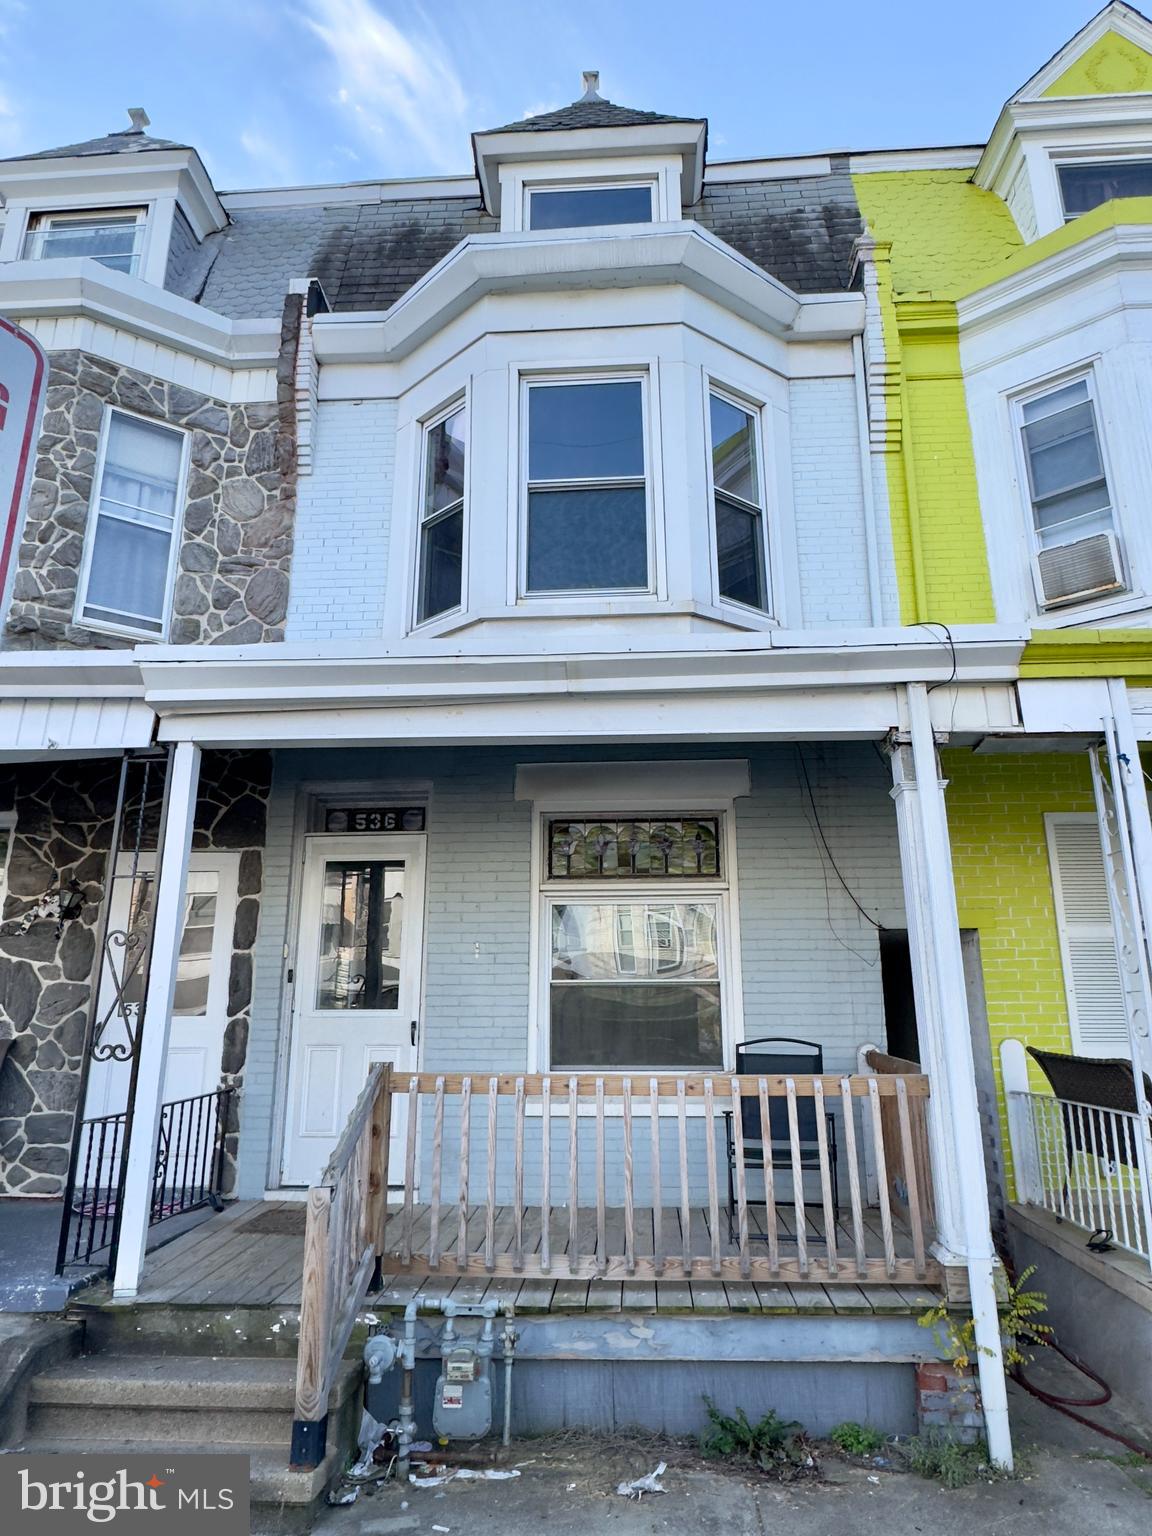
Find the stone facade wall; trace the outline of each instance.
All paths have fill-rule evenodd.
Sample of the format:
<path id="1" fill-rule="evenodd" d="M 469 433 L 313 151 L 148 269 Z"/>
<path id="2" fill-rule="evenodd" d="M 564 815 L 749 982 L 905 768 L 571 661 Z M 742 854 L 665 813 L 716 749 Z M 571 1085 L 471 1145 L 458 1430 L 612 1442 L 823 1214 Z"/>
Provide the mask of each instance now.
<path id="1" fill-rule="evenodd" d="M 172 643 L 249 644 L 283 640 L 293 543 L 296 473 L 292 378 L 302 300 L 294 294 L 285 306 L 276 402 L 230 404 L 74 349 L 51 354 L 46 408 L 8 618 L 0 645 L 7 650 L 129 647 L 137 641 L 74 623 L 74 611 L 105 405 L 111 404 L 191 433 L 189 470 L 169 634 Z"/>
<path id="2" fill-rule="evenodd" d="M 39 1195 L 60 1194 L 66 1172 L 96 956 L 114 812 L 118 763 L 19 764 L 0 780 L 0 810 L 14 810 L 16 820 L 2 920 L 8 926 L 62 884 L 76 878 L 84 888 L 82 915 L 64 924 L 57 939 L 55 919 L 36 920 L 24 934 L 0 932 L 0 1038 L 12 1041 L 0 1070 L 0 1192 Z M 243 1083 L 252 996 L 252 950 L 258 930 L 267 801 L 271 782 L 271 757 L 264 752 L 205 753 L 192 846 L 240 851 L 239 897 L 234 924 L 221 1083 L 240 1089 Z M 226 1188 L 232 1184 L 240 1109 L 235 1100 L 226 1135 Z M 155 848 L 158 803 L 147 812 L 144 847 Z"/>

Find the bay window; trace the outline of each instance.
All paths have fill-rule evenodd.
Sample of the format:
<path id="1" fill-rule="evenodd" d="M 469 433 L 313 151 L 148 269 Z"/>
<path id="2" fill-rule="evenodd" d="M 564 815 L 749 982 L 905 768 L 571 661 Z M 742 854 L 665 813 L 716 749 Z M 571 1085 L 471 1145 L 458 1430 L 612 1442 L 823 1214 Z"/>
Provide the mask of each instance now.
<path id="1" fill-rule="evenodd" d="M 548 821 L 546 836 L 547 1000 L 551 1067 L 601 1069 L 722 1067 L 724 1056 L 722 979 L 724 883 L 722 877 L 719 817 L 623 818 Z"/>
<path id="2" fill-rule="evenodd" d="M 106 413 L 76 613 L 78 621 L 158 639 L 165 633 L 185 477 L 188 439 L 185 432 L 110 407 Z"/>
<path id="3" fill-rule="evenodd" d="M 419 535 L 417 610 L 418 624 L 458 608 L 462 601 L 466 441 L 466 410 L 458 403 L 450 412 L 425 428 L 424 477 Z"/>
<path id="4" fill-rule="evenodd" d="M 757 415 L 714 389 L 709 396 L 709 416 L 718 590 L 721 598 L 764 612 L 768 610 L 768 590 L 763 479 L 759 459 Z"/>
<path id="5" fill-rule="evenodd" d="M 526 387 L 527 449 L 525 592 L 532 594 L 620 590 L 643 591 L 649 589 L 648 508 L 646 465 L 644 385 L 640 378 L 603 378 L 592 380 L 533 381 Z"/>

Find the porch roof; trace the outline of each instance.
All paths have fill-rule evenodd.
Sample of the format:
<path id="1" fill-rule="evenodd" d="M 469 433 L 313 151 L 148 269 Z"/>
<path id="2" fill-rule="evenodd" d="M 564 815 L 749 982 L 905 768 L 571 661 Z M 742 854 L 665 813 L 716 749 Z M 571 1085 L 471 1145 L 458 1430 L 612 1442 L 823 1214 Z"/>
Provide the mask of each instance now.
<path id="1" fill-rule="evenodd" d="M 131 652 L 94 652 L 79 656 L 74 653 L 43 653 L 0 656 L 0 762 L 27 761 L 41 756 L 54 758 L 108 755 L 151 744 L 155 722 L 155 712 L 143 701 L 144 684 Z"/>

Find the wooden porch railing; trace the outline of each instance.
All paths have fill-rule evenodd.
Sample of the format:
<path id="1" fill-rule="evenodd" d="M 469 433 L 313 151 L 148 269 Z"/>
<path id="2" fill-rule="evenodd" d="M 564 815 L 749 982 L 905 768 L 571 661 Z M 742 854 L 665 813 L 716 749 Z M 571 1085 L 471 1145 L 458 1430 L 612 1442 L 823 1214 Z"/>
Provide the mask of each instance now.
<path id="1" fill-rule="evenodd" d="M 392 1099 L 390 1064 L 376 1064 L 370 1074 L 321 1179 L 308 1190 L 302 1296 L 291 1461 L 292 1467 L 317 1467 L 325 1454 L 328 1396 L 358 1312 L 366 1296 L 382 1249 L 386 1216 L 388 1148 Z"/>
<path id="2" fill-rule="evenodd" d="M 922 1115 L 913 1119 L 910 1138 L 906 1141 L 899 1099 L 884 1096 L 881 1105 L 881 1126 L 884 1149 L 884 1165 L 888 1178 L 889 1192 L 895 1207 L 911 1225 L 921 1224 L 930 1241 L 936 1234 L 936 1219 L 926 1118 Z M 922 1071 L 919 1063 L 871 1050 L 865 1053 L 864 1060 L 871 1071 L 884 1078 L 905 1078 Z"/>
<path id="3" fill-rule="evenodd" d="M 397 1081 L 395 1099 L 406 1103 L 407 1131 L 402 1204 L 389 1212 L 383 1264 L 387 1272 L 624 1280 L 697 1278 L 857 1283 L 915 1281 L 934 1277 L 936 1266 L 927 1258 L 924 1213 L 931 1203 L 925 1120 L 929 1083 L 924 1075 L 797 1076 L 665 1075 L 498 1075 L 421 1073 Z M 746 1146 L 741 1105 L 751 1099 L 759 1134 L 772 1144 L 771 1101 L 784 1100 L 787 1128 L 762 1172 Z M 907 1199 L 903 1211 L 895 1211 L 888 1168 L 889 1156 L 898 1158 Z M 721 1196 L 721 1167 L 729 1134 L 733 1145 L 731 1212 Z M 799 1104 L 811 1099 L 816 1130 L 813 1144 L 801 1144 Z M 866 1204 L 865 1146 L 879 1176 L 876 1207 Z M 828 1114 L 835 1120 L 837 1165 L 835 1180 Z M 834 1209 L 835 1184 L 847 1193 L 846 1210 Z"/>

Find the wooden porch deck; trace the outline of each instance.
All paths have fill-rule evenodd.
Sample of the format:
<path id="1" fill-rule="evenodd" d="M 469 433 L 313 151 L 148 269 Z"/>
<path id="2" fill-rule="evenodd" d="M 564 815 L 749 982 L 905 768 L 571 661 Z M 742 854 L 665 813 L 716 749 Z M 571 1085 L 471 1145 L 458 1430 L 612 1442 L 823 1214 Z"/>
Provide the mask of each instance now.
<path id="1" fill-rule="evenodd" d="M 718 1280 L 696 1273 L 677 1276 L 670 1261 L 667 1278 L 641 1280 L 495 1275 L 459 1272 L 448 1244 L 439 1273 L 414 1273 L 386 1260 L 384 1290 L 367 1298 L 364 1309 L 402 1305 L 417 1293 L 471 1303 L 492 1299 L 511 1304 L 521 1313 L 658 1312 L 805 1314 L 919 1314 L 942 1299 L 939 1289 L 915 1282 L 823 1284 L 815 1281 Z M 148 1254 L 136 1304 L 174 1306 L 301 1307 L 306 1206 L 301 1202 L 239 1201 Z M 690 1219 L 693 1252 L 706 1268 L 711 1249 L 707 1209 L 693 1208 Z M 497 1209 L 497 1246 L 505 1256 L 513 1239 L 515 1210 L 504 1205 Z M 869 1254 L 882 1252 L 883 1236 L 875 1211 L 864 1212 Z M 810 1207 L 806 1224 L 808 1242 L 822 1252 L 822 1212 Z M 522 1217 L 525 1239 L 539 1241 L 540 1208 L 527 1206 Z M 787 1230 L 795 1215 L 790 1207 L 780 1207 L 782 1251 L 789 1251 Z M 911 1252 L 911 1233 L 897 1220 L 895 1235 L 899 1254 Z M 414 1234 L 419 1234 L 430 1222 L 430 1206 L 420 1205 L 414 1211 Z M 567 1213 L 555 1234 L 554 1252 L 562 1263 L 567 1231 Z M 842 1253 L 852 1254 L 851 1233 L 845 1228 L 837 1241 Z M 665 1211 L 670 1236 L 680 1237 L 677 1213 Z M 739 1251 L 728 1240 L 725 1219 L 721 1245 L 727 1258 Z M 595 1222 L 595 1210 L 581 1211 L 580 1223 Z M 622 1213 L 608 1210 L 610 1222 L 622 1221 Z M 398 1215 L 390 1211 L 389 1242 Z M 484 1208 L 477 1206 L 475 1220 L 484 1220 Z"/>

